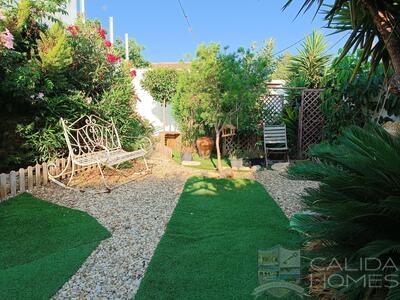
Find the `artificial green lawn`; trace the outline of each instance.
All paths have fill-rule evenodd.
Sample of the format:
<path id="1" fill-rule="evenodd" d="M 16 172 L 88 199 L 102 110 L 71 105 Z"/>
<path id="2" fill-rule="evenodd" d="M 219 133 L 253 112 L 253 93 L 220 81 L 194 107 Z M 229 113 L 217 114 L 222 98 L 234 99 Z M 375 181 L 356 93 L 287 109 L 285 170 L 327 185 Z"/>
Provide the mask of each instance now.
<path id="1" fill-rule="evenodd" d="M 84 212 L 56 205 L 36 198 L 29 194 L 25 193 L 11 199 L 0 204 L 0 299 L 49 299 L 79 268 L 85 260 L 103 239 L 110 237 L 110 233 L 92 217 Z"/>
<path id="2" fill-rule="evenodd" d="M 145 274 L 135 299 L 253 299 L 252 292 L 258 286 L 257 271 L 257 250 L 262 249 L 267 249 L 279 244 L 290 249 L 298 249 L 300 242 L 299 236 L 288 229 L 289 224 L 287 219 L 281 210 L 258 182 L 240 179 L 217 179 L 198 177 L 193 177 L 188 180 L 175 210 Z"/>
<path id="3" fill-rule="evenodd" d="M 206 170 L 216 170 L 217 166 L 217 159 L 215 155 L 213 155 L 208 159 L 204 159 L 200 157 L 197 153 L 193 153 L 192 156 L 193 161 L 201 162 L 199 166 L 191 166 L 189 167 L 194 168 Z M 181 164 L 182 160 L 181 159 L 181 153 L 175 150 L 173 152 L 173 160 L 179 164 Z M 222 167 L 230 167 L 230 162 L 228 158 L 224 157 L 223 159 L 222 157 Z"/>

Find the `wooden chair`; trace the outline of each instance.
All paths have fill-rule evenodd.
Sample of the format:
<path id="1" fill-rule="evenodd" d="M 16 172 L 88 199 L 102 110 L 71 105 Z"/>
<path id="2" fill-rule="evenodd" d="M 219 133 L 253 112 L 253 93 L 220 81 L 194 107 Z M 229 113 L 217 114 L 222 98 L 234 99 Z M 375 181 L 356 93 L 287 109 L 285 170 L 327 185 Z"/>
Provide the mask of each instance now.
<path id="1" fill-rule="evenodd" d="M 275 153 L 282 153 L 286 154 L 286 159 L 289 163 L 289 150 L 288 146 L 287 139 L 286 125 L 264 125 L 264 147 L 265 153 L 266 167 L 268 164 L 268 154 L 272 152 Z"/>

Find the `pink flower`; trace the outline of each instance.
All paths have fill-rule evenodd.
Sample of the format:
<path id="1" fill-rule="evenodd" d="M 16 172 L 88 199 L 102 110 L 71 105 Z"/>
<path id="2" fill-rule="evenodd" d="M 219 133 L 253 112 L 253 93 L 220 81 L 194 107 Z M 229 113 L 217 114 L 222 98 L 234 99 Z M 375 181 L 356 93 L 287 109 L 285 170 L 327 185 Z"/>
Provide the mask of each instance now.
<path id="1" fill-rule="evenodd" d="M 70 32 L 73 35 L 71 36 L 76 36 L 78 35 L 79 27 L 80 26 L 70 26 L 65 29 Z"/>
<path id="2" fill-rule="evenodd" d="M 108 61 L 112 63 L 116 63 L 116 62 L 120 61 L 120 57 L 116 56 L 112 54 L 107 54 L 107 57 L 106 57 Z"/>
<path id="3" fill-rule="evenodd" d="M 111 47 L 112 45 L 113 44 L 109 41 L 107 39 L 104 43 L 106 47 Z"/>
<path id="4" fill-rule="evenodd" d="M 14 38 L 10 31 L 6 28 L 4 32 L 0 32 L 0 42 L 3 44 L 5 48 L 9 49 L 13 49 L 13 42 Z"/>
<path id="5" fill-rule="evenodd" d="M 130 73 L 131 77 L 134 78 L 138 75 L 137 74 L 136 70 L 131 70 Z"/>
<path id="6" fill-rule="evenodd" d="M 105 39 L 106 37 L 107 32 L 102 28 L 98 28 L 98 34 L 102 37 L 100 38 Z"/>

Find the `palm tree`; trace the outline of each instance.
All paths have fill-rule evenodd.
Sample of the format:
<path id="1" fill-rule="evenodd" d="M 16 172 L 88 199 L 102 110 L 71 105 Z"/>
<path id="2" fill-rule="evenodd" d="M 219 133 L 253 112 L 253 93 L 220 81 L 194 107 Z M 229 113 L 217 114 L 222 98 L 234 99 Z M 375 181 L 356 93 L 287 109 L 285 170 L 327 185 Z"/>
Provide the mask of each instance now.
<path id="1" fill-rule="evenodd" d="M 317 13 L 321 11 L 325 14 L 325 18 L 328 22 L 327 27 L 335 29 L 338 32 L 349 32 L 350 34 L 344 47 L 342 58 L 352 49 L 363 48 L 363 54 L 360 59 L 359 65 L 369 59 L 372 59 L 372 72 L 380 62 L 383 62 L 387 70 L 390 65 L 393 69 L 394 73 L 392 85 L 396 93 L 400 93 L 400 0 L 335 0 L 331 6 L 332 1 L 326 0 L 303 0 L 303 4 L 299 12 L 306 11 L 315 5 L 317 8 Z M 295 0 L 287 0 L 284 9 L 290 5 Z M 355 67 L 354 74 L 358 71 L 358 67 Z M 328 10 L 322 10 L 323 7 L 328 7 Z"/>
<path id="2" fill-rule="evenodd" d="M 325 70 L 330 58 L 330 56 L 326 54 L 327 45 L 325 41 L 324 35 L 319 31 L 313 31 L 311 35 L 306 37 L 306 38 L 302 45 L 302 48 L 298 50 L 299 54 L 293 57 L 290 65 L 289 66 L 289 71 L 297 77 L 298 75 L 303 77 L 306 81 L 309 88 L 319 88 L 325 71 Z"/>

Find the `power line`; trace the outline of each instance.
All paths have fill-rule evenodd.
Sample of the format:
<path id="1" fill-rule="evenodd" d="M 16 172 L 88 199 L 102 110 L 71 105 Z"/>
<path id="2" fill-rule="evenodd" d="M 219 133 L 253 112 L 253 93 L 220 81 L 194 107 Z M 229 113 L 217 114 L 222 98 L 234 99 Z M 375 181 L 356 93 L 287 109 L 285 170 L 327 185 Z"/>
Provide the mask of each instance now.
<path id="1" fill-rule="evenodd" d="M 274 56 L 276 56 L 289 49 L 294 46 L 303 41 L 308 37 L 306 36 L 304 36 L 304 37 L 292 44 L 279 51 L 274 54 Z M 339 43 L 348 35 L 351 34 L 348 32 L 337 41 L 337 42 L 327 49 L 327 51 L 329 51 L 333 48 Z M 325 32 L 324 35 L 327 35 Z M 322 28 L 319 29 L 322 30 Z"/>
<path id="2" fill-rule="evenodd" d="M 183 15 L 186 21 L 190 32 L 192 32 L 192 27 L 189 21 L 189 19 L 186 13 L 180 0 L 177 0 L 181 9 Z"/>
<path id="3" fill-rule="evenodd" d="M 296 45 L 304 40 L 305 40 L 306 37 L 303 37 L 303 38 L 290 45 L 283 49 L 275 53 L 274 56 L 276 56 L 287 50 L 292 47 Z"/>
<path id="4" fill-rule="evenodd" d="M 351 33 L 348 32 L 340 38 L 337 42 L 330 47 L 328 48 L 327 52 L 328 52 L 333 48 L 339 43 L 347 36 Z"/>

